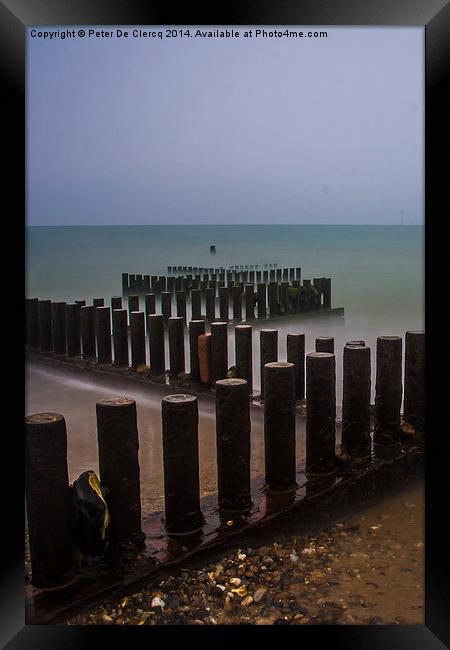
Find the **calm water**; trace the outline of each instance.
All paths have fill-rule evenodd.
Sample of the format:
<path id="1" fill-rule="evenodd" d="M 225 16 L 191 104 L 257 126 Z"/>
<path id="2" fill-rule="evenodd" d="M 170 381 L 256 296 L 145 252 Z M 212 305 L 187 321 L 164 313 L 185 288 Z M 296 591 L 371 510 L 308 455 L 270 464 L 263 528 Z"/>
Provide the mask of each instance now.
<path id="1" fill-rule="evenodd" d="M 423 329 L 423 229 L 419 227 L 316 226 L 117 227 L 28 228 L 27 296 L 69 301 L 121 295 L 121 272 L 163 274 L 168 265 L 218 266 L 275 263 L 280 267 L 301 266 L 303 277 L 328 276 L 332 278 L 332 304 L 345 307 L 345 319 L 313 318 L 285 319 L 272 324 L 279 332 L 279 359 L 286 359 L 286 332 L 305 332 L 307 353 L 313 350 L 315 336 L 329 335 L 335 337 L 337 406 L 339 411 L 342 393 L 342 347 L 347 340 L 363 338 L 372 349 L 372 387 L 375 383 L 375 337 L 385 334 L 404 335 L 406 329 Z M 160 404 L 161 395 L 151 385 L 146 389 L 127 384 L 119 388 L 80 380 L 70 374 L 30 366 L 27 375 L 26 412 L 55 411 L 65 415 L 68 432 L 69 469 L 71 481 L 86 469 L 98 469 L 95 414 L 95 402 L 107 395 L 124 393 L 136 399 L 139 421 L 143 508 L 146 513 L 162 506 L 162 466 Z M 202 493 L 215 491 L 215 453 L 214 408 L 211 401 L 201 399 L 199 429 Z M 254 412 L 252 416 L 252 474 L 263 470 L 262 413 Z M 254 321 L 254 387 L 259 389 L 258 330 L 261 325 Z M 304 455 L 303 423 L 300 419 L 297 429 L 298 456 Z M 234 365 L 234 337 L 230 326 L 229 365 Z M 216 256 L 209 255 L 209 247 L 213 242 L 217 248 Z"/>
<path id="2" fill-rule="evenodd" d="M 403 335 L 407 329 L 420 329 L 424 328 L 423 228 L 419 226 L 135 226 L 89 227 L 29 227 L 27 231 L 27 296 L 72 301 L 76 299 L 108 298 L 121 294 L 121 272 L 163 274 L 168 266 L 183 265 L 225 267 L 237 264 L 276 264 L 280 267 L 302 266 L 302 278 L 332 277 L 332 305 L 345 308 L 345 321 L 333 321 L 326 319 L 283 320 L 273 324 L 279 331 L 279 354 L 281 360 L 285 352 L 286 332 L 305 332 L 307 352 L 313 350 L 315 336 L 334 335 L 337 354 L 337 394 L 340 399 L 340 348 L 350 339 L 363 339 L 374 349 L 378 335 Z M 234 363 L 233 337 L 230 337 L 230 366 Z M 255 388 L 259 387 L 257 359 L 255 355 Z M 217 254 L 209 254 L 209 244 L 216 244 Z"/>
<path id="3" fill-rule="evenodd" d="M 121 291 L 121 272 L 163 274 L 169 265 L 226 266 L 237 264 L 252 264 L 277 263 L 280 267 L 301 266 L 304 278 L 325 276 L 333 278 L 333 304 L 346 307 L 347 315 L 364 314 L 369 322 L 374 318 L 391 319 L 399 324 L 405 319 L 422 317 L 423 288 L 423 228 L 419 226 L 141 226 L 87 227 L 29 227 L 27 231 L 27 295 L 58 300 L 69 300 L 116 295 Z M 216 244 L 217 255 L 209 254 L 209 244 Z"/>

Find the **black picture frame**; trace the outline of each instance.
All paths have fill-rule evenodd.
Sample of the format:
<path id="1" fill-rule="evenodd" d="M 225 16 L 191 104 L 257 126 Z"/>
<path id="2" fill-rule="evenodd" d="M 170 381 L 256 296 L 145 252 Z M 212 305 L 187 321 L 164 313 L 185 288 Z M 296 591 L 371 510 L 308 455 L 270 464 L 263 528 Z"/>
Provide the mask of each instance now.
<path id="1" fill-rule="evenodd" d="M 426 489 L 426 619 L 425 626 L 353 626 L 251 627 L 252 642 L 258 634 L 270 643 L 270 635 L 295 635 L 294 641 L 303 644 L 320 641 L 336 649 L 379 648 L 432 650 L 450 646 L 449 554 L 446 529 L 448 456 L 443 448 L 447 434 L 445 426 L 446 382 L 436 381 L 435 373 L 441 364 L 447 336 L 439 324 L 445 304 L 442 291 L 445 287 L 446 249 L 437 252 L 443 239 L 440 227 L 446 216 L 448 177 L 448 132 L 446 122 L 449 111 L 445 88 L 449 78 L 450 42 L 450 5 L 444 0 L 379 0 L 376 4 L 367 0 L 338 0 L 334 2 L 318 0 L 255 3 L 250 0 L 209 6 L 206 11 L 187 3 L 179 11 L 169 3 L 156 2 L 138 3 L 134 0 L 85 2 L 65 0 L 6 0 L 0 6 L 0 37 L 3 105 L 6 109 L 4 134 L 7 140 L 8 169 L 2 196 L 10 195 L 12 208 L 4 209 L 4 246 L 14 257 L 2 274 L 7 300 L 14 312 L 14 323 L 4 321 L 6 332 L 3 339 L 5 394 L 5 411 L 14 416 L 12 424 L 4 428 L 2 439 L 3 465 L 12 468 L 11 478 L 3 482 L 2 503 L 3 538 L 7 547 L 2 557 L 0 626 L 2 646 L 9 649 L 74 648 L 100 641 L 121 646 L 127 643 L 134 647 L 182 632 L 184 643 L 200 631 L 203 643 L 228 643 L 236 641 L 236 629 L 232 627 L 177 628 L 113 627 L 25 626 L 24 621 L 23 517 L 23 412 L 19 404 L 13 407 L 8 403 L 15 397 L 24 402 L 23 374 L 19 350 L 23 350 L 23 331 L 17 323 L 24 323 L 24 302 L 18 286 L 25 266 L 24 242 L 25 174 L 25 96 L 26 28 L 35 25 L 219 25 L 423 26 L 425 30 L 425 197 L 427 364 L 427 432 Z"/>

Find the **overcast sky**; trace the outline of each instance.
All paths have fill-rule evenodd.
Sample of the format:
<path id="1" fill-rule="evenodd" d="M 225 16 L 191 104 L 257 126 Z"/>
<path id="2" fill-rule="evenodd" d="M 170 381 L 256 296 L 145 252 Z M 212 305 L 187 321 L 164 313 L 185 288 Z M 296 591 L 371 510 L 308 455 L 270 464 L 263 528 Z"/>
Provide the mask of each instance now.
<path id="1" fill-rule="evenodd" d="M 164 39 L 28 39 L 27 127 L 28 193 L 27 212 L 29 225 L 217 223 L 305 223 L 400 224 L 402 210 L 404 223 L 415 224 L 423 222 L 423 83 L 423 28 L 327 28 L 328 39 L 245 39 L 243 27 L 239 39 L 168 38 Z"/>

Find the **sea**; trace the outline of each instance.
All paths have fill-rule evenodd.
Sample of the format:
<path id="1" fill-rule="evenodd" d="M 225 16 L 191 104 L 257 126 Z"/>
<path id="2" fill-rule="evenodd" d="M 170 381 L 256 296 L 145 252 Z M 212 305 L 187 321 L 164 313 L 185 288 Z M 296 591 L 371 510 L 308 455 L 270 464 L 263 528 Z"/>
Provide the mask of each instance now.
<path id="1" fill-rule="evenodd" d="M 302 278 L 330 277 L 332 282 L 332 307 L 344 307 L 344 316 L 337 317 L 306 315 L 254 323 L 253 350 L 253 369 L 254 389 L 259 390 L 259 328 L 265 327 L 278 329 L 279 360 L 286 360 L 286 333 L 305 333 L 306 352 L 314 351 L 316 336 L 331 336 L 335 338 L 337 419 L 342 401 L 342 350 L 347 340 L 363 339 L 371 349 L 372 365 L 372 404 L 374 399 L 376 363 L 376 338 L 383 335 L 405 336 L 406 330 L 422 330 L 424 326 L 424 230 L 422 226 L 270 225 L 234 226 L 130 226 L 28 227 L 26 233 L 26 297 L 70 302 L 81 299 L 104 298 L 107 305 L 112 296 L 121 295 L 121 272 L 157 275 L 166 274 L 168 266 L 226 267 L 255 264 L 261 269 L 270 264 L 285 267 L 302 267 Z M 53 411 L 65 415 L 68 431 L 69 476 L 71 481 L 86 469 L 98 469 L 95 425 L 95 401 L 117 392 L 117 386 L 99 385 L 94 376 L 88 382 L 71 374 L 28 364 L 26 376 L 26 414 Z M 162 470 L 160 416 L 160 395 L 151 391 L 123 385 L 120 389 L 136 399 L 138 410 L 141 470 L 146 487 L 142 494 L 143 506 L 147 512 L 162 505 Z M 199 430 L 202 495 L 215 490 L 215 428 L 213 403 L 199 402 Z M 255 411 L 252 415 L 252 476 L 263 469 L 263 415 Z M 304 421 L 299 419 L 297 431 L 297 457 L 304 455 Z M 234 336 L 232 324 L 229 329 L 229 366 L 234 365 Z M 210 254 L 210 245 L 216 246 L 216 254 Z M 186 361 L 188 370 L 188 346 L 186 341 Z"/>

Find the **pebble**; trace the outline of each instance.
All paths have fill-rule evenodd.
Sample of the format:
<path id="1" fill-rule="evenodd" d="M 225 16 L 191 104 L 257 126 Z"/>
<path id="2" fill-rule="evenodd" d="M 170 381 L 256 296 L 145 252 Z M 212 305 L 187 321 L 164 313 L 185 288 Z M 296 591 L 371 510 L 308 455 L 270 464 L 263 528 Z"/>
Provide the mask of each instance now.
<path id="1" fill-rule="evenodd" d="M 239 587 L 241 584 L 241 579 L 236 577 L 231 577 L 228 582 L 233 585 L 237 587 Z"/>
<path id="2" fill-rule="evenodd" d="M 161 577 L 133 595 L 119 596 L 68 620 L 65 624 L 154 625 L 168 624 L 195 625 L 251 624 L 263 625 L 284 624 L 306 625 L 337 624 L 401 624 L 420 623 L 424 612 L 421 597 L 422 584 L 417 584 L 410 602 L 394 603 L 395 611 L 386 612 L 387 600 L 397 588 L 394 581 L 414 581 L 413 586 L 420 582 L 423 543 L 416 523 L 409 541 L 386 522 L 382 528 L 383 515 L 354 518 L 320 534 L 305 536 L 279 533 L 276 541 L 251 549 L 235 547 L 228 552 L 216 556 L 214 561 L 198 562 L 173 571 L 172 575 Z M 407 518 L 414 517 L 419 508 L 405 510 L 413 500 L 403 496 L 398 505 Z M 399 562 L 391 561 L 393 553 L 403 558 Z M 399 599 L 406 598 L 403 591 Z M 355 520 L 362 525 L 352 525 Z"/>
<path id="3" fill-rule="evenodd" d="M 263 588 L 259 588 L 254 592 L 253 597 L 254 602 L 256 603 L 260 602 L 266 593 L 267 591 L 267 589 Z"/>
<path id="4" fill-rule="evenodd" d="M 151 602 L 151 607 L 154 608 L 161 607 L 159 608 L 164 608 L 166 604 L 160 597 L 154 597 Z"/>

